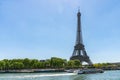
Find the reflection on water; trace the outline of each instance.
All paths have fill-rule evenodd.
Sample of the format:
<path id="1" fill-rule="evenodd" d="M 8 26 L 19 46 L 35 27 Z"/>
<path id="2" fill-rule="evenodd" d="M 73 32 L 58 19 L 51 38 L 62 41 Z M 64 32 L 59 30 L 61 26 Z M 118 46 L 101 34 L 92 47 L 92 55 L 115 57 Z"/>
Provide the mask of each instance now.
<path id="1" fill-rule="evenodd" d="M 78 75 L 72 80 L 120 80 L 120 70 L 115 70 L 117 71 L 105 71 L 105 73 L 104 73 L 90 74 Z"/>
<path id="2" fill-rule="evenodd" d="M 88 80 L 86 76 L 84 75 L 79 75 L 75 76 L 76 77 L 72 80 Z"/>
<path id="3" fill-rule="evenodd" d="M 91 74 L 86 74 L 78 75 L 71 73 L 51 73 L 47 74 L 49 73 L 45 74 L 44 72 L 44 74 L 38 73 L 22 73 L 12 74 L 14 73 L 10 74 L 0 74 L 0 80 L 120 80 L 120 70 L 116 70 L 118 71 L 105 71 L 105 73 Z"/>

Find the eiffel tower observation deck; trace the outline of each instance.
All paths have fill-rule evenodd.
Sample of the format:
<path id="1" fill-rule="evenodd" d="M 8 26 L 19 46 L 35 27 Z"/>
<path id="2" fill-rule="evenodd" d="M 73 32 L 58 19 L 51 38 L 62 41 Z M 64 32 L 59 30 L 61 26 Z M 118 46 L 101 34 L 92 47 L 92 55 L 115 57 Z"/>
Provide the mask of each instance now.
<path id="1" fill-rule="evenodd" d="M 79 10 L 78 9 L 77 18 L 77 31 L 76 40 L 76 44 L 75 44 L 72 56 L 71 55 L 70 60 L 76 60 L 76 59 L 81 61 L 79 62 L 83 62 L 81 63 L 85 62 L 89 64 L 90 65 L 92 65 L 92 63 L 89 57 L 86 52 L 85 47 L 83 43 L 82 35 L 81 24 L 81 14 Z"/>

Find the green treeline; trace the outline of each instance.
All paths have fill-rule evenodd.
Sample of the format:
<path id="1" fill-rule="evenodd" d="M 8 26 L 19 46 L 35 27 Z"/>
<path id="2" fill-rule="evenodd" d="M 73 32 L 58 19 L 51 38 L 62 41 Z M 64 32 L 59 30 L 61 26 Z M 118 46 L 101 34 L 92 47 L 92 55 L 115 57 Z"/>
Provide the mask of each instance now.
<path id="1" fill-rule="evenodd" d="M 8 60 L 10 59 L 5 59 L 0 61 L 0 70 L 10 70 L 25 69 L 38 69 L 53 68 L 77 68 L 81 67 L 81 64 L 79 60 L 71 60 L 67 61 L 66 59 L 56 58 L 58 57 L 52 57 L 51 59 L 41 60 L 42 61 L 35 59 L 27 59 L 29 58 L 21 59 L 12 59 Z"/>
<path id="2" fill-rule="evenodd" d="M 120 64 L 103 63 L 92 64 L 94 65 L 92 66 L 84 65 L 82 66 L 80 61 L 78 60 L 70 60 L 68 61 L 65 59 L 54 57 L 50 58 L 52 59 L 41 60 L 33 59 L 24 58 L 26 59 L 8 59 L 0 60 L 0 70 L 11 70 L 26 69 L 53 69 L 51 68 L 56 69 L 62 69 L 60 68 L 64 69 L 83 68 L 99 68 L 107 70 L 108 68 L 108 70 L 113 69 L 120 69 Z"/>
<path id="3" fill-rule="evenodd" d="M 113 69 L 117 70 L 115 69 L 120 69 L 120 63 L 114 64 L 116 63 L 97 63 L 92 65 L 96 68 L 100 68 L 106 70 L 115 70 Z"/>

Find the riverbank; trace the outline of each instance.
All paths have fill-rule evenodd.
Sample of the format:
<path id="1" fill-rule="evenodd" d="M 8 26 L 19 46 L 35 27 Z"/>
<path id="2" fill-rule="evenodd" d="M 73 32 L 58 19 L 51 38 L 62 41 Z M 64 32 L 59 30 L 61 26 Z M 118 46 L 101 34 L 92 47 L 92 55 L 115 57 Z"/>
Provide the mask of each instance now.
<path id="1" fill-rule="evenodd" d="M 18 70 L 0 70 L 0 73 L 41 73 L 48 72 L 46 73 L 51 72 L 65 72 L 65 70 L 63 69 L 22 69 Z"/>
<path id="2" fill-rule="evenodd" d="M 68 70 L 64 69 L 20 69 L 16 70 L 0 70 L 0 73 L 45 73 L 58 72 L 66 72 Z M 109 70 L 120 70 L 120 68 L 113 69 L 109 68 L 105 68 L 101 70 L 106 70 L 104 71 Z M 78 70 L 76 69 L 70 69 L 73 70 Z"/>

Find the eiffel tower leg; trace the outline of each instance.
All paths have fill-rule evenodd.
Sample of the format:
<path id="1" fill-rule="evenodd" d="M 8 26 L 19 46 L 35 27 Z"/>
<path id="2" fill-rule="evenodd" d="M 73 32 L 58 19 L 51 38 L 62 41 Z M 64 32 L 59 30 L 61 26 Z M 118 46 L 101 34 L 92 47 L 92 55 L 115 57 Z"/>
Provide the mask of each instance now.
<path id="1" fill-rule="evenodd" d="M 81 55 L 81 50 L 78 50 L 78 55 Z"/>
<path id="2" fill-rule="evenodd" d="M 93 64 L 89 58 L 88 56 L 85 60 L 85 62 L 87 62 L 91 67 Z"/>
<path id="3" fill-rule="evenodd" d="M 73 56 L 77 55 L 76 54 L 75 48 L 72 55 Z"/>
<path id="4" fill-rule="evenodd" d="M 89 60 L 86 62 L 91 66 L 93 66 L 93 63 Z"/>

